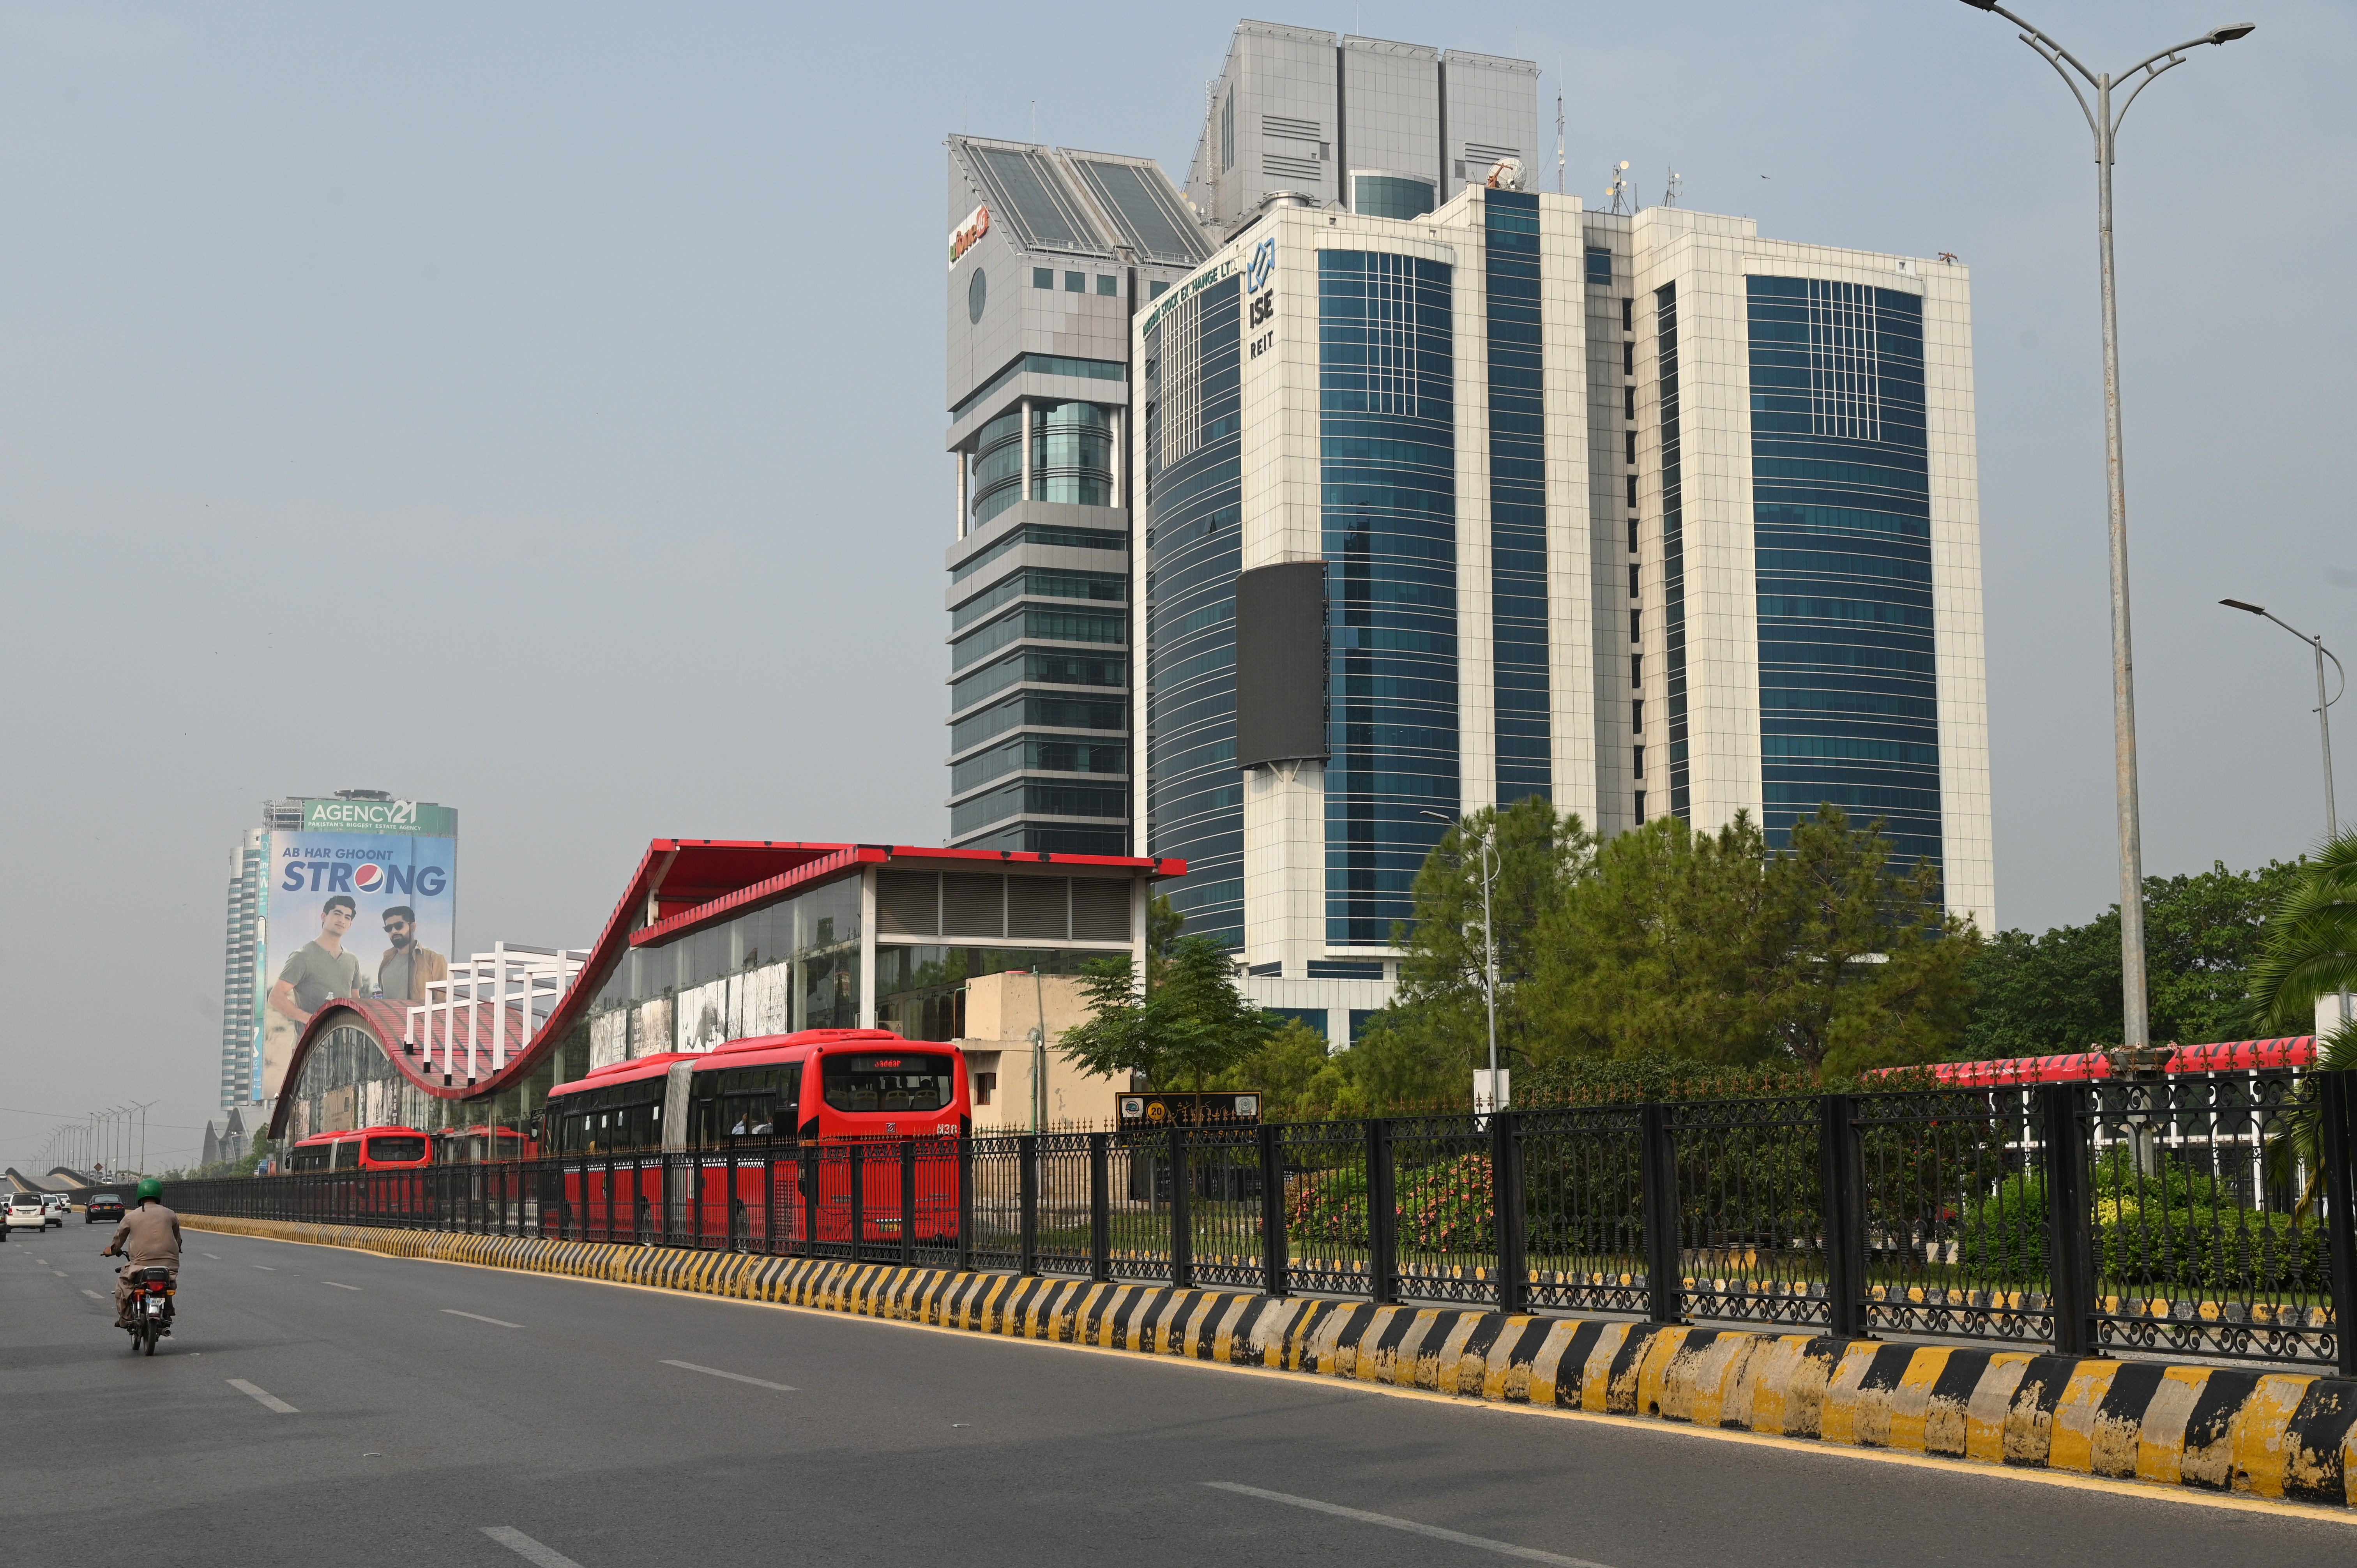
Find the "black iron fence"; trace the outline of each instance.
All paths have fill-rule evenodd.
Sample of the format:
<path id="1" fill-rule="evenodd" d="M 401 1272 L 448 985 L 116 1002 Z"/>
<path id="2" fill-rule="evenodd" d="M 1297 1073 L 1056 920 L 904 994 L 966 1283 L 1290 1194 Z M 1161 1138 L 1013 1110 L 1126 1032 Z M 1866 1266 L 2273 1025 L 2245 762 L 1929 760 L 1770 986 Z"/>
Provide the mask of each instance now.
<path id="1" fill-rule="evenodd" d="M 166 1202 L 190 1214 L 404 1226 L 1246 1289 L 1769 1325 L 1846 1335 L 1889 1333 L 2016 1341 L 2083 1354 L 2107 1346 L 2335 1367 L 2357 1374 L 2357 1352 L 2337 1328 L 2357 1300 L 2357 1240 L 2353 1241 L 2350 1075 L 2239 1073 L 2134 1080 L 1555 1109 L 1336 1122 L 800 1144 L 790 1141 L 703 1150 L 172 1183 Z"/>

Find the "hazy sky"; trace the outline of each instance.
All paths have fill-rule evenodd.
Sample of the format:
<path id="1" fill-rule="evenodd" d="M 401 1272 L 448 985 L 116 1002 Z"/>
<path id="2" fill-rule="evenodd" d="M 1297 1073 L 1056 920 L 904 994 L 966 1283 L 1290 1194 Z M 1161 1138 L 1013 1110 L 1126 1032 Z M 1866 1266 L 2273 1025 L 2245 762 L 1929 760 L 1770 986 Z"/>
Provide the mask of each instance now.
<path id="1" fill-rule="evenodd" d="M 939 841 L 945 831 L 941 553 L 952 529 L 942 407 L 943 133 L 971 128 L 1159 158 L 1180 179 L 1238 11 L 1213 7 L 63 5 L 0 3 L 0 798 L 11 834 L 0 961 L 13 1000 L 0 1048 L 0 1164 L 29 1160 L 60 1112 L 153 1099 L 151 1164 L 188 1158 L 215 1098 L 227 854 L 264 797 L 369 786 L 460 809 L 459 944 L 587 942 L 651 835 Z M 2088 138 L 2060 82 L 1997 20 L 1950 0 L 1848 3 L 1278 7 L 1274 19 L 1541 60 L 1544 122 L 1565 89 L 1571 189 L 1595 199 L 1624 156 L 1650 203 L 1674 164 L 1689 207 L 1756 215 L 1768 235 L 1967 260 L 1974 273 L 2000 922 L 2035 928 L 2092 917 L 2115 897 L 2093 170 Z M 2308 655 L 2279 630 L 2213 606 L 2231 593 L 2357 648 L 2357 535 L 2329 477 L 2347 446 L 2352 137 L 2346 72 L 2357 24 L 2346 4 L 2040 1 L 2030 13 L 2100 68 L 2244 18 L 2255 36 L 2193 58 L 2136 105 L 2118 171 L 2122 314 L 2148 869 L 2161 874 L 2293 855 L 2322 830 Z M 2350 704 L 2344 772 L 2357 777 L 2357 703 Z"/>

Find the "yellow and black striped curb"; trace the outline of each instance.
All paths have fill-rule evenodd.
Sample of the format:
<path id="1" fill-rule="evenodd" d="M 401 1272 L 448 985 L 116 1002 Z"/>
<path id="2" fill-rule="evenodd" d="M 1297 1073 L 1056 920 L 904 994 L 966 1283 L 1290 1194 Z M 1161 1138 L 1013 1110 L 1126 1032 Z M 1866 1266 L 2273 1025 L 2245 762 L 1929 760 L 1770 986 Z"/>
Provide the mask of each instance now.
<path id="1" fill-rule="evenodd" d="M 1485 1400 L 1660 1419 L 1867 1448 L 2345 1506 L 2357 1457 L 2357 1381 L 2325 1376 L 1763 1333 L 1249 1294 L 605 1243 L 183 1216 L 189 1228 L 657 1287 L 1028 1338 L 1302 1372 Z"/>

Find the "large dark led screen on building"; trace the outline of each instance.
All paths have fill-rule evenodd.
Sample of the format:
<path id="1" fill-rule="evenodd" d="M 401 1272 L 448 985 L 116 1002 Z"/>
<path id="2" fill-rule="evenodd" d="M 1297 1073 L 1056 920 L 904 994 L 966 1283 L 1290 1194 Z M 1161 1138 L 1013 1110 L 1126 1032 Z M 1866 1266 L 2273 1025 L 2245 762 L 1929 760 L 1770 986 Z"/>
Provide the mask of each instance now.
<path id="1" fill-rule="evenodd" d="M 1236 755 L 1239 767 L 1327 757 L 1327 649 L 1325 563 L 1308 560 L 1263 567 L 1241 573 L 1236 581 Z"/>

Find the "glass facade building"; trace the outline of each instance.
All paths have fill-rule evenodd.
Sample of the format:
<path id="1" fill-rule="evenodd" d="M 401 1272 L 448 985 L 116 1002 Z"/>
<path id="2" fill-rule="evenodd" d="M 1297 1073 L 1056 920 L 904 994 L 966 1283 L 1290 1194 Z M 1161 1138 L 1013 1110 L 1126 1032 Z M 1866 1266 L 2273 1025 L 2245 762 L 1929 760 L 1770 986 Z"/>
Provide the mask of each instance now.
<path id="1" fill-rule="evenodd" d="M 1152 161 L 955 136 L 950 145 L 949 442 L 957 470 L 956 542 L 949 552 L 950 843 L 1032 853 L 1127 854 L 1132 842 L 1130 529 L 1124 457 L 1133 392 L 1129 317 L 1208 252 L 1208 242 L 1167 177 Z"/>
<path id="2" fill-rule="evenodd" d="M 1498 190 L 1484 194 L 1488 370 L 1493 713 L 1500 800 L 1508 803 L 1532 794 L 1551 794 L 1552 726 L 1548 649 L 1547 536 L 1538 203 L 1534 193 Z"/>
<path id="3" fill-rule="evenodd" d="M 1388 948 L 1395 924 L 1411 921 L 1413 880 L 1445 828 L 1424 812 L 1455 818 L 1459 801 L 1457 650 L 1455 355 L 1450 266 L 1410 254 L 1328 248 L 1318 252 L 1319 506 L 1329 580 L 1330 754 L 1325 775 L 1327 943 Z"/>
<path id="4" fill-rule="evenodd" d="M 1830 802 L 1858 821 L 1879 819 L 1903 856 L 1943 859 L 1940 720 L 1924 377 L 1923 300 L 1917 294 L 1842 281 L 1755 275 L 1747 278 L 1758 618 L 1763 822 L 1771 843 L 1785 843 L 1792 822 Z"/>
<path id="5" fill-rule="evenodd" d="M 1168 895 L 1189 932 L 1240 946 L 1243 929 L 1243 777 L 1236 761 L 1234 581 L 1241 568 L 1241 277 L 1232 274 L 1163 306 L 1144 331 L 1144 476 L 1146 660 L 1147 839 L 1157 853 L 1187 859 L 1190 875 Z"/>
<path id="6" fill-rule="evenodd" d="M 1172 903 L 1237 952 L 1256 1001 L 1327 1020 L 1328 1038 L 1388 995 L 1418 873 L 1450 820 L 1538 794 L 1609 836 L 1668 813 L 1712 832 L 1746 813 L 1782 846 L 1795 821 L 1829 801 L 1941 865 L 1950 907 L 1986 919 L 1991 904 L 1970 422 L 1967 280 L 1908 261 L 1760 239 L 1750 222 L 1673 209 L 1598 215 L 1549 193 L 1482 188 L 1414 220 L 1283 204 L 1257 217 L 1139 322 L 1145 579 L 1135 611 L 1146 746 L 1143 849 L 1189 860 Z"/>
<path id="7" fill-rule="evenodd" d="M 1662 589 L 1668 777 L 1670 813 L 1690 823 L 1693 820 L 1691 778 L 1691 733 L 1686 638 L 1684 476 L 1676 287 L 1673 282 L 1655 289 L 1658 436 L 1660 465 Z M 1632 687 L 1641 690 L 1641 668 L 1632 672 Z M 1641 618 L 1641 607 L 1631 613 Z"/>

